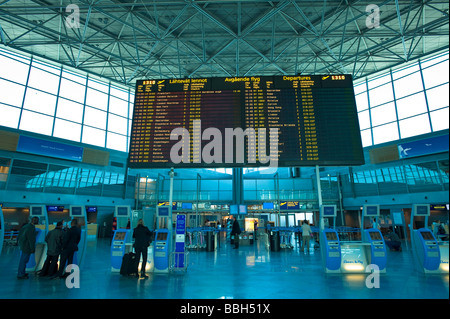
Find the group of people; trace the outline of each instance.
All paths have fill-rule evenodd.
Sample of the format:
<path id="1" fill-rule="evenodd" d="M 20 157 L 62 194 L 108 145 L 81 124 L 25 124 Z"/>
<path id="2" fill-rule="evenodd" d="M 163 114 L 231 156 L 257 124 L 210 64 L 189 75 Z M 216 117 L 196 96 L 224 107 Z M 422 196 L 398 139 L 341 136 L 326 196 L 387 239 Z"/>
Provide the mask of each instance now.
<path id="1" fill-rule="evenodd" d="M 75 253 L 78 249 L 78 245 L 81 239 L 81 230 L 78 226 L 78 220 L 74 218 L 71 222 L 71 227 L 67 229 L 63 229 L 63 221 L 59 221 L 54 229 L 49 232 L 45 238 L 47 245 L 47 255 L 42 269 L 39 274 L 41 276 L 47 276 L 51 278 L 65 278 L 68 274 L 64 273 L 66 263 L 69 265 L 73 263 L 73 258 Z M 18 237 L 18 244 L 21 251 L 17 277 L 19 279 L 26 279 L 30 276 L 26 272 L 26 267 L 32 254 L 34 254 L 36 249 L 36 226 L 39 222 L 39 217 L 33 217 L 29 223 L 24 225 L 19 232 Z M 58 268 L 58 259 L 60 267 Z"/>
<path id="2" fill-rule="evenodd" d="M 72 219 L 70 228 L 63 228 L 64 222 L 60 220 L 56 225 L 56 227 L 47 234 L 45 238 L 47 245 L 47 256 L 42 268 L 39 273 L 39 277 L 60 278 L 66 278 L 70 273 L 64 272 L 66 264 L 69 265 L 73 263 L 74 255 L 78 249 L 78 245 L 81 239 L 81 228 L 79 227 L 77 219 Z M 39 223 L 38 217 L 32 217 L 31 221 L 23 226 L 19 232 L 18 239 L 18 244 L 21 251 L 17 277 L 19 279 L 28 279 L 29 275 L 26 272 L 26 266 L 36 249 L 36 238 L 37 234 L 35 225 Z M 141 218 L 133 232 L 133 238 L 135 238 L 134 248 L 138 258 L 142 257 L 143 261 L 142 265 L 146 265 L 148 256 L 147 249 L 152 240 L 152 233 L 144 224 Z M 141 277 L 147 278 L 145 271 L 145 266 L 141 268 Z"/>
<path id="3" fill-rule="evenodd" d="M 313 233 L 308 220 L 304 220 L 301 227 L 302 229 L 302 250 L 308 252 L 309 252 L 310 242 Z M 238 249 L 239 247 L 239 235 L 241 232 L 240 224 L 234 216 L 231 219 L 232 226 L 231 229 L 232 243 L 234 243 L 234 248 L 232 249 Z M 256 234 L 257 226 L 257 224 L 255 221 L 255 233 Z M 256 239 L 256 235 L 255 236 L 254 238 Z"/>

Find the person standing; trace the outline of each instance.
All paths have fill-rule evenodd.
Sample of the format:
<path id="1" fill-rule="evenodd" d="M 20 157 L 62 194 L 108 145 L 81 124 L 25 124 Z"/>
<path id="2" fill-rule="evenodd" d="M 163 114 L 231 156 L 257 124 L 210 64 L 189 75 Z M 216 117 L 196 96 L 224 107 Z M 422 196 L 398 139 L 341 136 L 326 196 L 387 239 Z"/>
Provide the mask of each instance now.
<path id="1" fill-rule="evenodd" d="M 63 240 L 62 250 L 61 252 L 59 268 L 58 272 L 49 278 L 56 278 L 58 275 L 60 278 L 64 278 L 69 274 L 65 275 L 64 272 L 66 264 L 69 265 L 73 263 L 74 252 L 78 250 L 78 244 L 81 239 L 81 230 L 78 226 L 78 222 L 76 218 L 71 221 L 71 228 L 66 231 Z"/>
<path id="2" fill-rule="evenodd" d="M 17 279 L 28 279 L 28 275 L 26 272 L 26 266 L 29 261 L 31 254 L 35 253 L 36 239 L 36 230 L 35 225 L 39 223 L 38 217 L 33 217 L 30 223 L 25 224 L 20 230 L 18 236 L 18 244 L 21 251 L 21 254 L 19 262 Z"/>
<path id="3" fill-rule="evenodd" d="M 304 252 L 306 247 L 306 252 L 308 252 L 309 254 L 310 240 L 312 231 L 310 226 L 308 220 L 304 220 L 301 227 L 302 229 L 302 249 Z"/>
<path id="4" fill-rule="evenodd" d="M 235 247 L 232 249 L 238 249 L 239 247 L 239 235 L 241 232 L 240 226 L 239 223 L 235 217 L 233 215 L 233 222 L 232 226 L 231 235 L 234 236 L 234 243 Z"/>
<path id="5" fill-rule="evenodd" d="M 402 251 L 402 249 L 400 239 L 398 235 L 391 229 L 388 229 L 388 232 L 386 236 L 385 237 L 385 242 L 388 247 L 391 251 Z"/>
<path id="6" fill-rule="evenodd" d="M 139 219 L 136 227 L 133 232 L 133 238 L 135 238 L 135 242 L 134 244 L 136 256 L 138 261 L 139 261 L 142 255 L 141 277 L 148 278 L 145 272 L 147 262 L 148 254 L 148 248 L 151 242 L 152 238 L 152 233 L 144 224 L 142 219 Z"/>
<path id="7" fill-rule="evenodd" d="M 63 227 L 63 221 L 59 221 L 54 229 L 48 233 L 45 239 L 47 243 L 47 257 L 42 270 L 41 271 L 40 276 L 50 276 L 54 275 L 57 271 L 57 266 L 58 260 L 62 250 L 64 234 Z"/>

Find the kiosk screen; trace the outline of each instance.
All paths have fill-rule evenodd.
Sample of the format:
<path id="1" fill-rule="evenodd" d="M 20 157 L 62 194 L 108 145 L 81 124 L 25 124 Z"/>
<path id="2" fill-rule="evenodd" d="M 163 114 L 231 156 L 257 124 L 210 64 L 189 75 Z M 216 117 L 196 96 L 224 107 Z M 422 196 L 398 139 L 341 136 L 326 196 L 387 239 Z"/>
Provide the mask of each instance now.
<path id="1" fill-rule="evenodd" d="M 158 233 L 157 235 L 157 239 L 155 240 L 160 241 L 165 241 L 167 238 L 167 233 Z"/>
<path id="2" fill-rule="evenodd" d="M 326 232 L 326 239 L 329 241 L 334 240 L 338 240 L 337 237 L 336 233 L 332 232 Z"/>
<path id="3" fill-rule="evenodd" d="M 114 240 L 124 240 L 125 238 L 126 233 L 124 232 L 116 232 Z"/>
<path id="4" fill-rule="evenodd" d="M 371 240 L 375 241 L 373 240 L 380 240 L 382 239 L 380 234 L 379 232 L 375 232 L 371 231 L 372 232 L 369 232 L 371 239 Z"/>
<path id="5" fill-rule="evenodd" d="M 82 210 L 83 209 L 79 206 L 75 206 L 77 207 L 72 207 L 72 208 L 71 212 L 72 216 L 81 216 L 83 215 Z"/>
<path id="6" fill-rule="evenodd" d="M 431 232 L 421 232 L 421 234 L 424 240 L 434 240 L 434 237 L 433 237 Z"/>

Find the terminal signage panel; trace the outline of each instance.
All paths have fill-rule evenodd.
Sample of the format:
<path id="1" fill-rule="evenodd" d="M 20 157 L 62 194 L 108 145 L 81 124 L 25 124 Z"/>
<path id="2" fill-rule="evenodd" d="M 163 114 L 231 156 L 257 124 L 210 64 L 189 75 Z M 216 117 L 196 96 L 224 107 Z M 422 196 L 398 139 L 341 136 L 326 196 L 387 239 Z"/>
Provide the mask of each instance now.
<path id="1" fill-rule="evenodd" d="M 183 168 L 215 167 L 306 166 L 362 165 L 364 160 L 358 119 L 351 75 L 331 75 L 327 76 L 277 76 L 182 79 L 138 80 L 136 84 L 132 129 L 128 162 L 130 168 L 169 168 L 173 166 Z"/>
<path id="2" fill-rule="evenodd" d="M 280 202 L 280 210 L 298 210 L 300 208 L 299 203 L 298 201 L 288 201 L 286 202 Z"/>
<path id="3" fill-rule="evenodd" d="M 20 135 L 17 147 L 17 152 L 21 152 L 34 154 L 68 160 L 77 161 L 82 162 L 84 148 L 70 145 L 31 137 Z"/>

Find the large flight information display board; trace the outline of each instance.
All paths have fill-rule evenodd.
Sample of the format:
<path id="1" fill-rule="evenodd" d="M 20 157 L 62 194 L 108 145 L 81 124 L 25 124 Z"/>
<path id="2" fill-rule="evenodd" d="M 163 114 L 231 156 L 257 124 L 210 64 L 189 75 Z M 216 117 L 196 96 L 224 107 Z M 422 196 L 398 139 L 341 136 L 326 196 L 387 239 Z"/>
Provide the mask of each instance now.
<path id="1" fill-rule="evenodd" d="M 139 80 L 136 84 L 134 110 L 128 164 L 130 168 L 158 168 L 175 167 L 179 168 L 252 167 L 268 166 L 277 167 L 306 166 L 347 166 L 364 164 L 364 159 L 352 79 L 351 75 L 294 76 L 278 76 L 168 79 L 152 80 Z"/>

